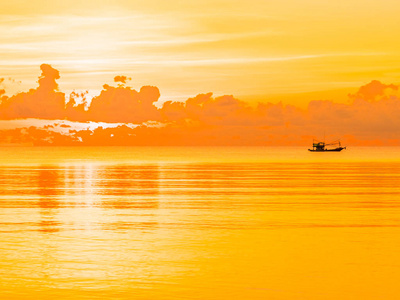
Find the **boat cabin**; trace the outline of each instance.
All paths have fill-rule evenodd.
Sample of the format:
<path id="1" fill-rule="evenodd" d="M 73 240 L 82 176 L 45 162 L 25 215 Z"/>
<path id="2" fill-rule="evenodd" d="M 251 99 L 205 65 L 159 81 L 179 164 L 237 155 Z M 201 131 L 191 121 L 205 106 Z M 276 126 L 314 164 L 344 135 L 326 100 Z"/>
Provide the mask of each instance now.
<path id="1" fill-rule="evenodd" d="M 325 143 L 323 142 L 319 142 L 317 143 L 313 143 L 313 148 L 317 151 L 324 151 L 325 149 Z"/>

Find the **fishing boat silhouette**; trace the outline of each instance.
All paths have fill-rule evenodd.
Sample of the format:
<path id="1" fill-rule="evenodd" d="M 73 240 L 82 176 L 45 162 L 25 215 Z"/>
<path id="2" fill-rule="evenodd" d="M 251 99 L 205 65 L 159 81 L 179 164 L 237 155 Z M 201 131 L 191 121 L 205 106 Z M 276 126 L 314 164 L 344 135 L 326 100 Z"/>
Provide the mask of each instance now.
<path id="1" fill-rule="evenodd" d="M 339 152 L 346 148 L 347 147 L 342 147 L 341 144 L 340 140 L 335 141 L 328 143 L 319 141 L 314 139 L 313 141 L 313 145 L 312 149 L 308 149 L 309 151 L 314 152 Z"/>

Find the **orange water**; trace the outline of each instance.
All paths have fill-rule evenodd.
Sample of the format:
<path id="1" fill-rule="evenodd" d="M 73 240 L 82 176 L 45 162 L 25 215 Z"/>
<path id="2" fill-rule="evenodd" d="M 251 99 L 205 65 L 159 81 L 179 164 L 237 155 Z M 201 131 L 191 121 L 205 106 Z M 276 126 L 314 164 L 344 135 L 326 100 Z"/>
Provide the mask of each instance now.
<path id="1" fill-rule="evenodd" d="M 301 148 L 122 148 L 1 148 L 0 156 L 0 299 L 333 299 L 399 299 L 400 291 L 400 148 L 356 148 L 337 153 L 310 153 Z"/>

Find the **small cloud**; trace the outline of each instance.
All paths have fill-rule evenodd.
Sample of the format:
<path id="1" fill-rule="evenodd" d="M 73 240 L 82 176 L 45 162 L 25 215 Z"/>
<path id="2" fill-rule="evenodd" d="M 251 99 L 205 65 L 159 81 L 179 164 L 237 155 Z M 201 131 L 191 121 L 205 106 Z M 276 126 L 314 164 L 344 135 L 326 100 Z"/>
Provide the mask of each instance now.
<path id="1" fill-rule="evenodd" d="M 120 82 L 124 84 L 129 80 L 131 80 L 131 78 L 126 76 L 115 76 L 114 78 L 114 82 Z"/>

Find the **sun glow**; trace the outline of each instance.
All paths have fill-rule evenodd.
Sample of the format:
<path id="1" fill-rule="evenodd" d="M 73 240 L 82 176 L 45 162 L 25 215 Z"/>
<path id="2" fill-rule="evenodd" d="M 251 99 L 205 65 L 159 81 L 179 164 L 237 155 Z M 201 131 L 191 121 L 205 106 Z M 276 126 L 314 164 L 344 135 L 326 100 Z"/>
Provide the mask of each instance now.
<path id="1" fill-rule="evenodd" d="M 392 67 L 399 62 L 400 56 L 394 50 L 396 41 L 392 39 L 392 28 L 396 27 L 395 9 L 387 9 L 396 6 L 396 2 L 387 0 L 383 6 L 373 2 L 361 3 L 354 0 L 329 3 L 312 0 L 299 2 L 294 0 L 277 3 L 253 0 L 246 5 L 242 2 L 213 1 L 212 5 L 206 1 L 193 1 L 189 4 L 173 1 L 166 6 L 157 1 L 104 1 L 100 6 L 93 1 L 86 1 L 84 5 L 77 1 L 56 2 L 48 8 L 43 1 L 35 0 L 21 10 L 16 1 L 4 7 L 0 24 L 0 66 L 4 75 L 22 80 L 21 91 L 31 87 L 37 66 L 45 62 L 64 71 L 60 86 L 65 91 L 76 89 L 100 90 L 101 83 L 107 82 L 117 75 L 124 74 L 133 78 L 133 83 L 138 86 L 149 84 L 159 86 L 165 98 L 211 91 L 217 94 L 233 94 L 237 96 L 264 95 L 320 91 L 359 86 L 373 79 L 391 81 L 400 73 Z M 35 6 L 35 14 L 28 13 Z M 291 78 L 291 83 L 287 82 L 287 73 Z M 214 75 L 214 80 L 209 80 L 210 74 Z M 297 102 L 308 101 L 303 98 Z"/>

